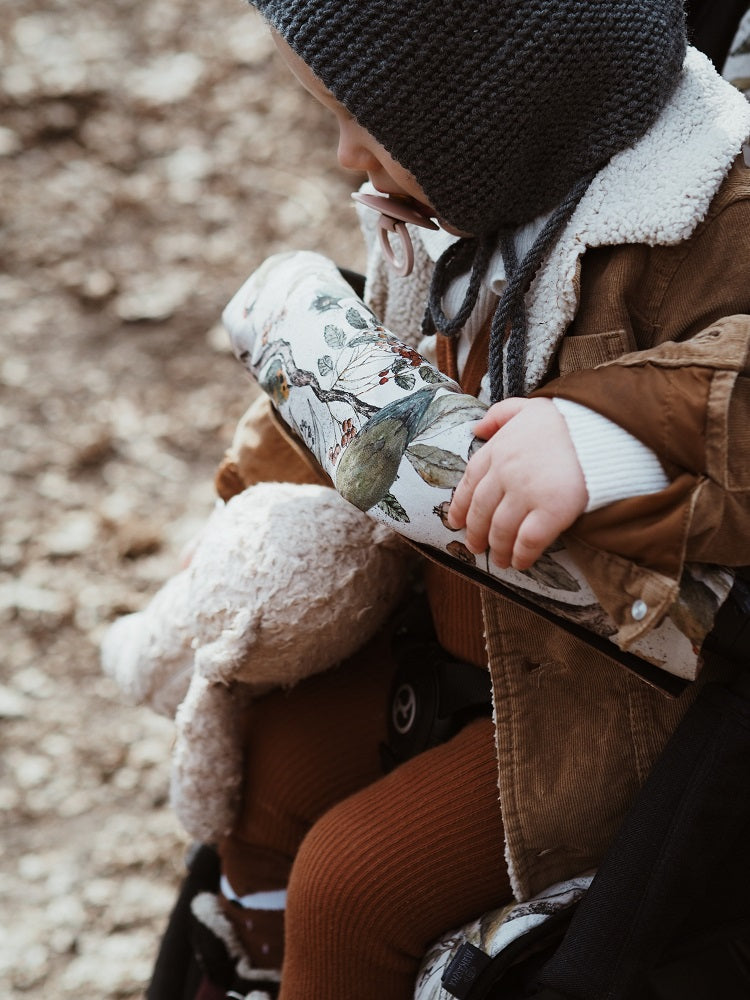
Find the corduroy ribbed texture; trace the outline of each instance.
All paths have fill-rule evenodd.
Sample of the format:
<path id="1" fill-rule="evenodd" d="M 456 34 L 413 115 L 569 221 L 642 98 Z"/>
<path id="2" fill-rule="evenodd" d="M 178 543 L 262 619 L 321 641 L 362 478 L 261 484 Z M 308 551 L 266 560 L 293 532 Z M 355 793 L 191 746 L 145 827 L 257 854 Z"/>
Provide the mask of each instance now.
<path id="1" fill-rule="evenodd" d="M 302 682 L 288 692 L 278 690 L 250 705 L 245 721 L 245 763 L 243 804 L 233 831 L 219 846 L 223 873 L 237 896 L 285 888 L 298 847 L 314 822 L 332 805 L 382 776 L 378 747 L 386 735 L 386 708 L 393 670 L 387 635 L 368 644 L 356 657 L 356 661 Z M 233 906 L 225 909 L 251 962 L 258 968 L 271 968 L 280 959 L 284 945 L 283 914 L 259 914 Z"/>
<path id="2" fill-rule="evenodd" d="M 279 1000 L 411 1000 L 417 972 L 428 945 L 447 927 L 458 926 L 510 900 L 511 894 L 503 853 L 503 834 L 497 797 L 496 768 L 492 721 L 483 718 L 467 726 L 452 740 L 409 761 L 378 782 L 333 808 L 315 825 L 301 847 L 290 878 L 287 918 L 287 951 Z"/>
<path id="3" fill-rule="evenodd" d="M 448 926 L 458 925 L 508 900 L 510 892 L 505 864 L 492 722 L 478 719 L 446 744 L 422 754 L 383 777 L 377 747 L 385 737 L 386 707 L 393 669 L 386 639 L 371 643 L 357 661 L 300 683 L 288 693 L 276 692 L 256 702 L 248 716 L 246 784 L 243 808 L 233 835 L 221 845 L 222 869 L 237 895 L 284 886 L 289 877 L 281 999 L 285 1000 L 409 1000 L 426 945 Z M 241 909 L 226 908 L 251 959 L 265 968 L 263 944 L 279 955 L 281 929 L 266 918 L 248 929 Z"/>
<path id="4" fill-rule="evenodd" d="M 480 666 L 487 667 L 487 660 L 479 586 L 438 563 L 427 562 L 424 571 L 424 578 L 428 597 L 433 614 L 437 638 L 443 648 L 456 658 Z"/>
<path id="5" fill-rule="evenodd" d="M 288 692 L 279 689 L 251 705 L 245 723 L 245 760 L 243 805 L 232 836 L 221 845 L 222 868 L 236 895 L 283 887 L 302 838 L 315 820 L 332 805 L 382 776 L 378 746 L 386 736 L 386 708 L 394 666 L 390 653 L 388 636 L 384 634 L 371 642 L 350 662 L 298 684 Z"/>

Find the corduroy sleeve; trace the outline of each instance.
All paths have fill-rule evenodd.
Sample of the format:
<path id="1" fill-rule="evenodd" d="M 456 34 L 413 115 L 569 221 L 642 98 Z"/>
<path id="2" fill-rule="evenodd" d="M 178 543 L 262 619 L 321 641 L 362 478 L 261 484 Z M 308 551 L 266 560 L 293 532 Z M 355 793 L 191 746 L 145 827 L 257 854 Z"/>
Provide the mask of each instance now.
<path id="1" fill-rule="evenodd" d="M 663 341 L 645 350 L 633 351 L 609 363 L 554 379 L 534 394 L 572 400 L 613 420 L 655 452 L 672 482 L 668 489 L 658 495 L 623 501 L 581 517 L 572 532 L 587 543 L 676 577 L 685 560 L 743 566 L 750 563 L 750 322 L 750 261 L 746 250 L 750 221 L 750 200 L 744 196 L 727 205 L 685 245 L 680 264 L 660 293 L 658 309 L 649 320 Z"/>
<path id="2" fill-rule="evenodd" d="M 215 485 L 218 495 L 225 501 L 252 485 L 261 482 L 315 483 L 321 485 L 330 485 L 330 479 L 317 464 L 311 454 L 277 416 L 269 398 L 263 395 L 257 398 L 243 416 L 237 426 L 232 444 L 225 454 L 215 474 Z"/>

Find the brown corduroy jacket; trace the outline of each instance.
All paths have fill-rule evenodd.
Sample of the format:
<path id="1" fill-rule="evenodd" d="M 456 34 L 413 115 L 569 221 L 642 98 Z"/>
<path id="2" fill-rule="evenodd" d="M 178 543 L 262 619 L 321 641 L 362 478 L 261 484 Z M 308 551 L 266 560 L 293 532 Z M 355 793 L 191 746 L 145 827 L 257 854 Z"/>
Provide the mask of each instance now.
<path id="1" fill-rule="evenodd" d="M 707 215 L 687 240 L 668 246 L 624 245 L 591 248 L 581 256 L 575 282 L 578 310 L 557 349 L 547 380 L 534 394 L 565 397 L 604 414 L 651 447 L 662 460 L 671 485 L 660 493 L 622 501 L 581 517 L 566 535 L 566 544 L 619 629 L 618 641 L 625 646 L 658 623 L 674 601 L 685 561 L 750 565 L 750 168 L 740 156 L 713 199 Z M 695 694 L 695 683 L 679 699 L 669 698 L 581 639 L 481 587 L 485 637 L 494 689 L 500 799 L 506 835 L 505 851 L 516 896 L 524 899 L 558 880 L 596 867 L 653 761 Z M 228 495 L 258 478 L 320 478 L 263 402 L 258 402 L 218 475 L 219 492 Z M 253 459 L 260 438 L 270 458 L 259 469 Z M 700 678 L 713 675 L 721 665 L 706 663 Z M 636 600 L 646 605 L 646 616 L 631 614 Z M 252 449 L 242 442 L 246 432 L 253 433 Z"/>
<path id="2" fill-rule="evenodd" d="M 652 448 L 660 458 L 672 483 L 660 494 L 618 502 L 579 519 L 565 539 L 600 600 L 619 626 L 619 640 L 632 641 L 659 621 L 675 598 L 684 561 L 750 565 L 750 169 L 740 157 L 712 202 L 708 214 L 689 239 L 675 246 L 624 246 L 589 250 L 580 267 L 579 308 L 556 357 L 556 374 L 535 394 L 570 398 L 609 417 Z M 596 865 L 650 766 L 695 693 L 692 688 L 674 702 L 571 637 L 486 594 L 484 608 L 491 662 L 503 666 L 493 671 L 501 801 L 516 892 L 524 897 L 563 877 Z M 643 601 L 649 611 L 640 621 L 632 616 L 634 601 Z M 709 676 L 721 667 L 707 663 L 701 676 Z"/>

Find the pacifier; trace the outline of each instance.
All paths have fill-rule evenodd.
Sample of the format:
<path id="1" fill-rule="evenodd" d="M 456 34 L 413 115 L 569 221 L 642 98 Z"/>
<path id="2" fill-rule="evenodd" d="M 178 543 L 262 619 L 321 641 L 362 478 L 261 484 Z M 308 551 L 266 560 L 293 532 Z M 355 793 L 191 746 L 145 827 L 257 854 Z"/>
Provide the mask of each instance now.
<path id="1" fill-rule="evenodd" d="M 406 226 L 406 222 L 432 231 L 440 228 L 431 218 L 432 209 L 416 200 L 392 195 L 375 195 L 356 192 L 350 196 L 357 202 L 378 212 L 378 233 L 381 246 L 385 258 L 398 275 L 405 277 L 411 273 L 414 265 L 414 251 L 411 239 Z M 400 239 L 400 255 L 396 253 L 391 242 L 391 232 Z"/>

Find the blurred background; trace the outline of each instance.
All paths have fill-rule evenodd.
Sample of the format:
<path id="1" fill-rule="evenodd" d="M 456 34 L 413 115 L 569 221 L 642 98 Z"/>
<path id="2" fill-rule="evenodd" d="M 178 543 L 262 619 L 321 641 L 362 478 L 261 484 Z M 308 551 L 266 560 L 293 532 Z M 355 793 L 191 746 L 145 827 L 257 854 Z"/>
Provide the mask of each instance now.
<path id="1" fill-rule="evenodd" d="M 109 621 L 140 606 L 179 565 L 179 552 L 208 514 L 213 501 L 212 473 L 253 393 L 218 321 L 223 306 L 264 257 L 282 248 L 318 249 L 351 268 L 363 268 L 363 254 L 349 193 L 358 183 L 335 166 L 335 125 L 282 67 L 256 14 L 237 0 L 149 0 L 92 4 L 77 0 L 2 0 L 0 11 L 0 742 L 0 998 L 103 1000 L 141 996 L 182 871 L 187 841 L 167 803 L 172 724 L 144 709 L 131 708 L 99 668 L 97 645 Z M 750 88 L 750 42 L 736 47 L 730 74 L 742 88 Z"/>
<path id="2" fill-rule="evenodd" d="M 359 183 L 335 165 L 336 127 L 281 66 L 259 17 L 237 0 L 153 0 L 91 4 L 76 0 L 2 0 L 0 7 L 0 741 L 0 997 L 94 999 L 140 997 L 181 872 L 187 841 L 167 805 L 171 724 L 145 709 L 132 708 L 99 669 L 97 644 L 108 621 L 140 606 L 178 566 L 180 549 L 206 517 L 213 502 L 212 474 L 253 391 L 219 323 L 222 307 L 264 257 L 282 248 L 319 249 L 353 268 L 364 264 L 350 192 Z"/>

